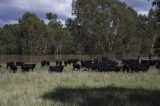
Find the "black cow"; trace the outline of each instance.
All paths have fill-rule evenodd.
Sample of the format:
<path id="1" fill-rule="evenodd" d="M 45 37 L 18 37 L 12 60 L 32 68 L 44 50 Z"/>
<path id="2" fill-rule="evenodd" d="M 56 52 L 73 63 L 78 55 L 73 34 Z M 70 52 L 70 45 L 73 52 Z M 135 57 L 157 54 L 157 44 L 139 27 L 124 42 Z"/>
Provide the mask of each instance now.
<path id="1" fill-rule="evenodd" d="M 63 72 L 64 66 L 60 65 L 62 66 L 58 65 L 56 66 L 50 66 L 48 71 L 51 72 Z"/>
<path id="2" fill-rule="evenodd" d="M 49 66 L 50 66 L 50 61 L 46 61 L 46 65 Z"/>
<path id="3" fill-rule="evenodd" d="M 122 68 L 124 73 L 125 71 L 128 72 L 130 71 L 130 68 L 128 64 L 123 64 L 123 67 Z"/>
<path id="4" fill-rule="evenodd" d="M 33 71 L 36 66 L 36 64 L 23 64 L 21 68 L 22 70 L 22 72 L 29 72 L 31 69 Z"/>
<path id="5" fill-rule="evenodd" d="M 149 65 L 150 66 L 155 66 L 158 62 L 158 60 L 154 60 L 148 59 L 150 60 L 143 60 L 145 59 L 141 60 L 141 63 L 144 63 Z"/>
<path id="6" fill-rule="evenodd" d="M 17 68 L 19 65 L 20 67 L 25 63 L 18 61 L 16 63 Z"/>
<path id="7" fill-rule="evenodd" d="M 68 64 L 70 64 L 68 65 L 73 64 L 78 62 L 78 59 L 68 59 Z"/>
<path id="8" fill-rule="evenodd" d="M 41 60 L 41 65 L 42 67 L 46 66 L 50 66 L 50 61 L 44 60 L 42 62 Z"/>
<path id="9" fill-rule="evenodd" d="M 149 67 L 149 65 L 148 61 L 142 61 L 141 64 L 138 60 L 134 59 L 136 60 L 132 59 L 128 59 L 130 60 L 122 60 L 123 66 L 124 64 L 123 71 L 127 70 L 128 73 L 130 69 L 132 73 L 133 72 L 135 72 L 144 71 L 142 72 L 148 71 Z"/>
<path id="10" fill-rule="evenodd" d="M 130 64 L 132 61 L 132 59 L 130 63 L 130 60 L 124 60 L 123 58 L 122 62 L 123 66 L 123 72 L 127 71 L 128 73 L 130 70 Z M 136 62 L 138 64 L 136 59 L 135 61 L 134 59 L 134 64 Z"/>
<path id="11" fill-rule="evenodd" d="M 10 68 L 12 68 L 10 67 L 15 65 L 14 62 L 7 62 L 7 69 Z"/>
<path id="12" fill-rule="evenodd" d="M 95 61 L 92 65 L 92 70 L 98 70 L 98 62 L 96 63 Z"/>
<path id="13" fill-rule="evenodd" d="M 73 66 L 73 70 L 78 69 L 76 70 L 80 70 L 80 64 L 76 63 L 74 63 Z"/>
<path id="14" fill-rule="evenodd" d="M 117 72 L 120 71 L 121 67 L 119 67 L 117 62 L 111 61 L 101 61 L 103 62 L 99 62 L 98 67 L 98 71 L 100 72 L 113 71 Z"/>
<path id="15" fill-rule="evenodd" d="M 62 61 L 56 60 L 56 64 L 57 66 L 61 66 L 62 65 Z"/>
<path id="16" fill-rule="evenodd" d="M 158 61 L 156 65 L 156 68 L 159 69 L 160 69 L 160 61 Z"/>
<path id="17" fill-rule="evenodd" d="M 92 60 L 82 60 L 81 62 L 81 66 L 88 69 L 92 68 L 92 64 L 95 62 Z"/>
<path id="18" fill-rule="evenodd" d="M 12 73 L 12 70 L 14 74 L 15 73 L 17 72 L 17 66 L 16 65 L 12 65 L 11 67 L 10 65 L 11 71 Z"/>
<path id="19" fill-rule="evenodd" d="M 108 61 L 108 57 L 102 57 L 102 61 Z"/>
<path id="20" fill-rule="evenodd" d="M 64 61 L 64 65 L 67 66 L 68 62 L 69 61 Z"/>
<path id="21" fill-rule="evenodd" d="M 149 68 L 147 64 L 132 64 L 131 63 L 130 68 L 132 72 L 136 71 L 134 72 L 144 71 L 142 72 L 148 71 Z"/>
<path id="22" fill-rule="evenodd" d="M 129 59 L 127 60 L 122 60 L 122 64 L 128 64 L 126 65 L 135 64 L 139 64 L 139 60 L 137 59 Z"/>

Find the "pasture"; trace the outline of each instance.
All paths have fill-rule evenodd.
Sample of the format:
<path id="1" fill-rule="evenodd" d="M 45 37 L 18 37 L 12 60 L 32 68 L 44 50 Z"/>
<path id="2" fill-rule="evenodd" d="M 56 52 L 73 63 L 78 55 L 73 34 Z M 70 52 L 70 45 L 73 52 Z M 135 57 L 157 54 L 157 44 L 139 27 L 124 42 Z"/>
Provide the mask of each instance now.
<path id="1" fill-rule="evenodd" d="M 114 72 L 104 72 L 100 73 L 100 72 L 85 71 L 84 72 L 82 68 L 81 71 L 72 71 L 72 66 L 65 67 L 64 72 L 60 73 L 48 73 L 48 68 L 40 68 L 40 63 L 33 72 L 26 73 L 22 73 L 19 68 L 18 73 L 10 73 L 6 68 L 4 64 L 0 71 L 0 106 L 160 106 L 160 71 L 152 67 L 149 71 L 145 72 L 132 73 Z"/>

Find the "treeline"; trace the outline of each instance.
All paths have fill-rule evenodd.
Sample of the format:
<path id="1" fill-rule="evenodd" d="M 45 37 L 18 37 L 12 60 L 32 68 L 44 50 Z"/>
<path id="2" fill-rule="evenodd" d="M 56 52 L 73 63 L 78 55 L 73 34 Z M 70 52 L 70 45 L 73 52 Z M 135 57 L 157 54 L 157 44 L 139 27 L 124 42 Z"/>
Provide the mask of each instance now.
<path id="1" fill-rule="evenodd" d="M 71 36 L 67 28 L 64 28 L 62 24 L 57 20 L 57 16 L 56 14 L 48 13 L 46 15 L 47 19 L 51 20 L 50 21 L 48 25 L 47 25 L 34 14 L 35 13 L 26 12 L 19 20 L 18 24 L 10 25 L 5 25 L 0 31 L 0 53 L 7 54 L 35 54 L 39 55 L 44 54 L 53 54 L 57 51 L 58 52 L 60 52 L 60 48 L 62 52 L 65 53 L 69 52 L 68 50 L 71 40 Z"/>
<path id="2" fill-rule="evenodd" d="M 41 20 L 33 13 L 27 12 L 19 19 L 18 24 L 10 25 L 6 25 L 0 29 L 0 54 L 34 54 L 38 55 L 47 54 L 53 54 L 57 53 L 64 54 L 102 54 L 100 55 L 109 54 L 130 54 L 134 55 L 147 54 L 153 51 L 153 47 L 156 40 L 160 33 L 160 27 L 155 25 L 155 17 L 156 11 L 150 10 L 149 15 L 147 16 L 138 15 L 133 9 L 129 7 L 124 3 L 120 2 L 116 0 L 77 0 L 74 2 L 73 0 L 73 15 L 75 15 L 75 19 L 67 19 L 64 27 L 57 19 L 57 15 L 52 13 L 47 13 L 46 18 L 50 21 L 47 25 Z"/>

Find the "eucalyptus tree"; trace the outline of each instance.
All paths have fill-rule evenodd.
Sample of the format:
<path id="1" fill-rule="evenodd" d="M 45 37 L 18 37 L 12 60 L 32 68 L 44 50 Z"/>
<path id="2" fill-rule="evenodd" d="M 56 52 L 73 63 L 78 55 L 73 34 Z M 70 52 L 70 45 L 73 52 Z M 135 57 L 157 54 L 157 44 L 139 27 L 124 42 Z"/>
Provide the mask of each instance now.
<path id="1" fill-rule="evenodd" d="M 67 19 L 65 24 L 66 28 L 70 34 L 71 39 L 70 40 L 70 46 L 69 44 L 70 48 L 67 50 L 70 50 L 70 53 L 75 54 L 75 53 L 80 54 L 86 53 L 85 52 L 84 48 L 86 44 L 87 41 L 88 43 L 88 39 L 86 39 L 85 34 L 85 30 L 82 26 L 78 25 L 78 21 L 77 19 L 73 19 L 69 18 L 70 19 Z"/>
<path id="2" fill-rule="evenodd" d="M 41 54 L 45 52 L 46 48 L 46 44 L 47 42 L 45 38 L 46 30 L 46 26 L 43 21 L 39 19 L 36 15 L 36 14 L 28 12 L 27 12 L 22 16 L 23 17 L 19 19 L 19 23 L 21 31 L 21 36 L 19 37 L 21 40 L 22 45 L 22 49 L 23 53 L 32 54 Z"/>
<path id="3" fill-rule="evenodd" d="M 0 34 L 0 52 L 4 54 L 7 54 L 5 53 L 10 54 L 14 54 L 18 53 L 18 49 L 17 51 L 18 46 L 18 42 L 17 41 L 19 33 L 20 35 L 19 31 L 19 27 L 18 24 L 13 24 L 15 25 L 6 25 L 1 29 Z"/>
<path id="4" fill-rule="evenodd" d="M 128 7 L 125 3 L 122 3 L 117 0 L 75 0 L 73 3 L 73 13 L 76 17 L 75 19 L 78 27 L 76 27 L 78 31 L 75 31 L 80 35 L 76 37 L 84 36 L 82 41 L 86 41 L 84 47 L 85 51 L 90 54 L 95 53 L 100 53 L 101 55 L 106 54 L 120 52 L 129 52 L 136 48 L 132 48 L 136 41 L 134 35 L 135 37 L 136 27 L 137 13 L 132 9 Z"/>
<path id="5" fill-rule="evenodd" d="M 152 39 L 152 47 L 155 54 L 160 57 L 160 41 L 159 43 L 160 39 L 159 41 L 160 37 L 160 25 L 158 20 L 157 22 L 157 18 L 154 17 L 157 15 L 157 10 L 150 10 L 150 11 L 148 16 L 149 24 L 148 26 L 149 26 L 153 41 Z"/>
<path id="6" fill-rule="evenodd" d="M 67 47 L 68 47 L 67 45 L 69 44 L 70 38 L 70 33 L 69 35 L 68 30 L 65 29 L 60 21 L 58 21 L 58 16 L 56 14 L 52 13 L 47 13 L 46 16 L 49 21 L 47 29 L 48 37 L 50 39 L 48 39 L 50 47 L 50 50 L 53 50 L 50 52 L 55 52 L 56 56 L 57 54 L 57 59 L 61 59 L 61 55 L 63 52 L 64 54 Z"/>
<path id="7" fill-rule="evenodd" d="M 157 10 L 156 13 L 157 19 L 158 17 L 158 22 L 160 22 L 160 0 L 154 0 L 153 2 L 153 6 L 155 6 Z"/>

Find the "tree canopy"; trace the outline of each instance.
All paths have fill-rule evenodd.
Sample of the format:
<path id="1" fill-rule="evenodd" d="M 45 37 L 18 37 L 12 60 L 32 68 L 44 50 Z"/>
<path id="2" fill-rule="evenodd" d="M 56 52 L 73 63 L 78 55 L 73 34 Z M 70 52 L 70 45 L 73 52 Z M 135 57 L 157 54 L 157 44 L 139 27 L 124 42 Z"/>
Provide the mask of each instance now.
<path id="1" fill-rule="evenodd" d="M 10 25 L 6 25 L 2 28 L 0 28 L 0 54 L 34 54 L 38 55 L 47 54 L 53 54 L 57 53 L 64 54 L 100 54 L 101 56 L 105 55 L 114 54 L 134 55 L 135 56 L 143 54 L 147 54 L 150 52 L 157 51 L 156 48 L 158 43 L 155 43 L 159 37 L 159 27 L 154 23 L 158 20 L 154 20 L 153 17 L 156 16 L 158 10 L 153 10 L 151 9 L 148 16 L 138 15 L 136 11 L 129 7 L 124 3 L 117 0 L 73 0 L 72 9 L 73 9 L 72 13 L 76 18 L 70 18 L 66 20 L 65 26 L 58 20 L 58 16 L 54 13 L 46 13 L 46 18 L 50 21 L 46 25 L 43 20 L 39 19 L 36 14 L 30 12 L 26 12 L 19 20 L 18 24 Z M 157 3 L 153 5 L 158 5 Z"/>

